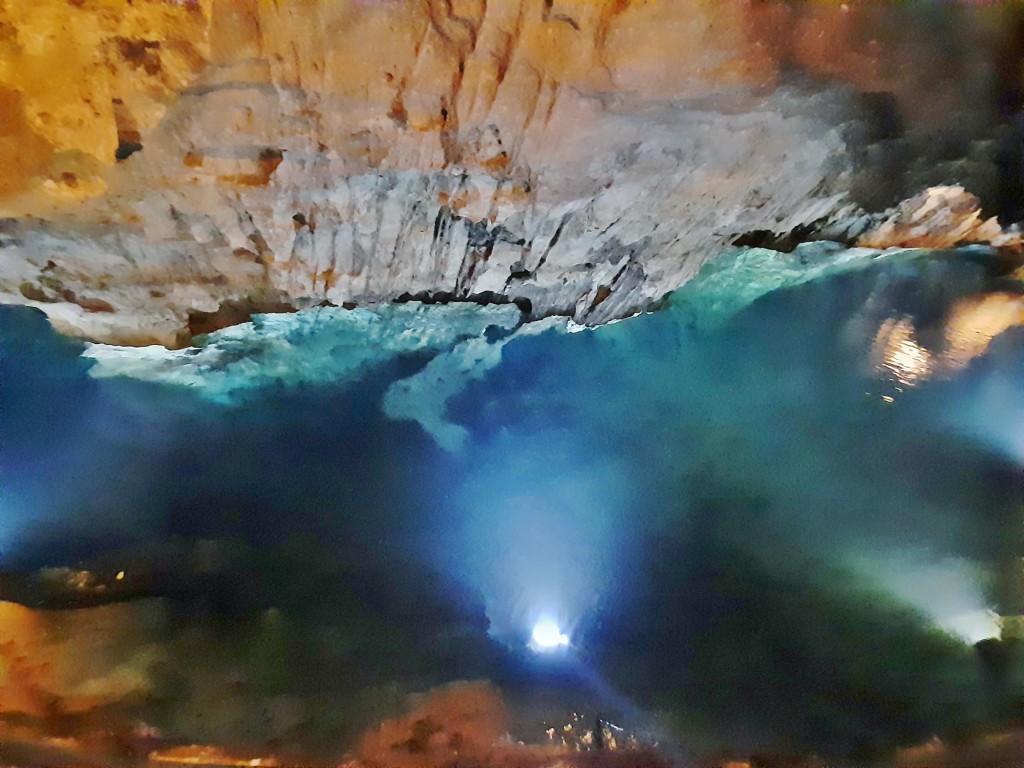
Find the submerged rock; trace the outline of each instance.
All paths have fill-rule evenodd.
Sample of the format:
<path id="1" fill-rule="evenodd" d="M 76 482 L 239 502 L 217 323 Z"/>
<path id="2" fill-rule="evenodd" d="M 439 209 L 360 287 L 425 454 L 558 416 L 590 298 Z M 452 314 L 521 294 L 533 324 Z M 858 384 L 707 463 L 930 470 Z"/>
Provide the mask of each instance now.
<path id="1" fill-rule="evenodd" d="M 521 312 L 513 305 L 482 307 L 471 304 L 430 305 L 405 303 L 367 309 L 318 308 L 285 315 L 257 315 L 252 321 L 203 336 L 201 346 L 172 351 L 160 346 L 140 348 L 90 344 L 82 355 L 95 362 L 89 372 L 95 378 L 123 377 L 187 387 L 209 400 L 227 404 L 244 399 L 245 392 L 320 384 L 345 385 L 368 377 L 377 368 L 402 356 L 421 354 L 436 355 L 470 339 L 486 348 L 493 346 L 488 333 L 507 335 L 521 324 Z"/>

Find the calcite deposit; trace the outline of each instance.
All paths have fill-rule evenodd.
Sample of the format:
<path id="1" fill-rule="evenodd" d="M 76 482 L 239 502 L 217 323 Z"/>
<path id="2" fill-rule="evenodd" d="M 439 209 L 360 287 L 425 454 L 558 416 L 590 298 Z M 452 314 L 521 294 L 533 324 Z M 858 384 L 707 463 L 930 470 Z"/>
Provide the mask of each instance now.
<path id="1" fill-rule="evenodd" d="M 284 311 L 321 304 L 368 305 L 406 297 L 517 303 L 531 319 L 559 313 L 592 324 L 631 314 L 686 282 L 722 247 L 752 232 L 787 233 L 856 220 L 856 196 L 880 177 L 871 137 L 855 127 L 875 108 L 858 93 L 891 91 L 909 136 L 922 115 L 955 114 L 959 90 L 937 78 L 924 105 L 917 86 L 941 65 L 911 66 L 917 31 L 911 30 L 905 47 L 885 43 L 889 11 L 878 7 L 733 2 L 596 0 L 442 0 L 371 2 L 360 0 L 11 0 L 0 6 L 0 241 L 0 301 L 38 306 L 65 333 L 115 344 L 185 346 L 195 334 L 243 321 L 254 311 Z M 1000 11 L 995 9 L 969 22 L 997 41 Z"/>

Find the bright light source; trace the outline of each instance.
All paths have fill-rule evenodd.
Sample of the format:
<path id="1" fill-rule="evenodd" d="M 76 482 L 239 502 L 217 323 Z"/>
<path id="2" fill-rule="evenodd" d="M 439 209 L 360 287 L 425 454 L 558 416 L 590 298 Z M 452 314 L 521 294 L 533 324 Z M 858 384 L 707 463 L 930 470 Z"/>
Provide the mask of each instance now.
<path id="1" fill-rule="evenodd" d="M 973 644 L 988 639 L 999 638 L 1001 634 L 1001 624 L 999 615 L 990 610 L 982 609 L 963 613 L 949 617 L 945 617 L 938 621 L 939 626 Z"/>
<path id="2" fill-rule="evenodd" d="M 563 633 L 556 623 L 549 619 L 541 619 L 534 627 L 532 633 L 532 645 L 537 650 L 552 650 L 569 644 L 569 637 Z"/>

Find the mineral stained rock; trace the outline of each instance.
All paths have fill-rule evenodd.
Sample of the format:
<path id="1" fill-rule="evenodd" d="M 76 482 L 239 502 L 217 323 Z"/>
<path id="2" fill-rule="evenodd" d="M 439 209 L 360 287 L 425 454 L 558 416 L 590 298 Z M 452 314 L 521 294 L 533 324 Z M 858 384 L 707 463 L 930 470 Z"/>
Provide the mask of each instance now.
<path id="1" fill-rule="evenodd" d="M 780 85 L 780 72 L 793 67 L 862 90 L 894 90 L 913 105 L 916 86 L 899 47 L 888 51 L 871 36 L 887 23 L 884 8 L 688 0 L 669 3 L 622 0 L 441 0 L 369 2 L 365 0 L 11 0 L 0 6 L 0 227 L 0 302 L 36 305 L 65 333 L 114 344 L 183 346 L 193 335 L 246 320 L 251 313 L 330 304 L 374 304 L 408 296 L 519 303 L 532 319 L 558 313 L 590 325 L 630 314 L 689 280 L 712 254 L 748 231 L 788 232 L 840 214 L 856 181 L 847 124 L 857 116 L 850 92 Z M 947 93 L 939 80 L 928 105 Z"/>
<path id="2" fill-rule="evenodd" d="M 947 249 L 966 243 L 987 244 L 1000 248 L 1020 252 L 1023 242 L 1020 233 L 1015 231 L 1004 231 L 995 217 L 983 218 L 978 199 L 959 186 L 945 187 L 932 187 L 901 204 L 877 227 L 859 237 L 858 244 L 870 248 L 886 248 L 897 247 Z"/>

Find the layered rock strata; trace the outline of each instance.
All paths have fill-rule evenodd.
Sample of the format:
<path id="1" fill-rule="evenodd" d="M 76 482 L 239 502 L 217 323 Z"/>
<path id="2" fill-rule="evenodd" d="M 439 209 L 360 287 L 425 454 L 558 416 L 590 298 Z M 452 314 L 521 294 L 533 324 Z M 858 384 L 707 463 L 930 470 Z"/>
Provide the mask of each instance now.
<path id="1" fill-rule="evenodd" d="M 0 301 L 38 306 L 65 333 L 118 344 L 184 346 L 194 335 L 245 320 L 255 311 L 284 311 L 321 304 L 364 305 L 406 298 L 518 303 L 531 318 L 560 314 L 591 325 L 633 313 L 689 280 L 714 253 L 749 232 L 797 233 L 847 214 L 864 159 L 857 101 L 849 92 L 785 85 L 781 73 L 792 67 L 872 91 L 889 89 L 914 101 L 906 67 L 885 68 L 890 51 L 869 37 L 882 28 L 886 12 L 859 7 L 818 9 L 770 3 L 484 0 L 406 2 L 217 0 L 117 2 L 13 0 L 0 9 L 0 96 L 4 174 L 0 187 Z"/>

